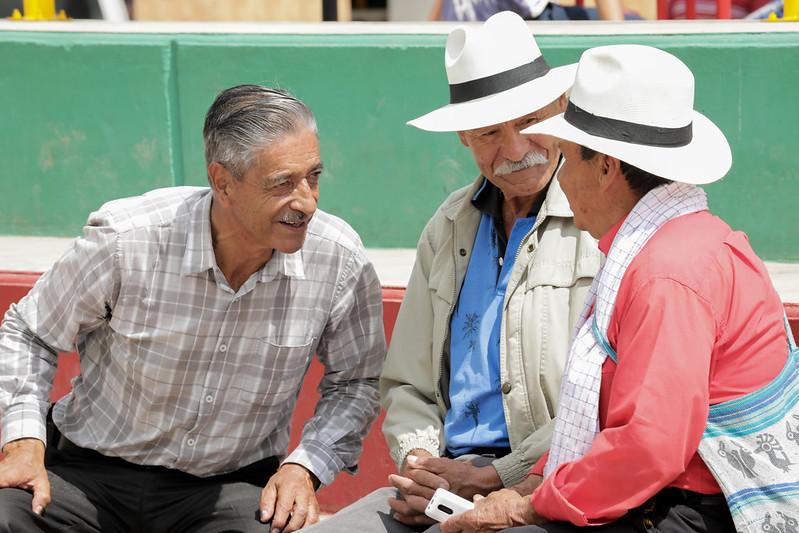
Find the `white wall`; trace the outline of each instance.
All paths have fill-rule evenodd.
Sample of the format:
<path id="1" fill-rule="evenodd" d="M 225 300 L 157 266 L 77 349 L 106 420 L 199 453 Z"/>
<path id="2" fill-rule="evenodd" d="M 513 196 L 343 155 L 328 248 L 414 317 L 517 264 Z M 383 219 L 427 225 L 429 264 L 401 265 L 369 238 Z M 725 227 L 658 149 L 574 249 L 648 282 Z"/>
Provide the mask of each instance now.
<path id="1" fill-rule="evenodd" d="M 434 0 L 388 0 L 387 4 L 388 8 L 388 21 L 420 21 L 427 20 L 429 14 L 433 6 Z"/>

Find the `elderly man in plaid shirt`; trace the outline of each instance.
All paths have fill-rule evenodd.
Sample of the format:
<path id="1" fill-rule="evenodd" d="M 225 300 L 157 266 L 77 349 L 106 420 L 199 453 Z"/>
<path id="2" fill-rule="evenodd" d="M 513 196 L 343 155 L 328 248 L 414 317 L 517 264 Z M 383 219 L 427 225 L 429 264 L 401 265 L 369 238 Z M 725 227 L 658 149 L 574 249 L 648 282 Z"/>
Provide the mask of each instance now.
<path id="1" fill-rule="evenodd" d="M 365 433 L 378 412 L 377 381 L 385 354 L 379 281 L 356 232 L 341 220 L 317 209 L 321 163 L 315 120 L 307 106 L 286 92 L 247 84 L 221 92 L 205 117 L 204 138 L 210 188 L 174 187 L 108 203 L 90 216 L 83 234 L 22 301 L 10 308 L 0 329 L 0 444 L 5 455 L 0 467 L 0 531 L 145 531 L 149 532 L 294 531 L 319 519 L 315 488 L 332 482 L 339 470 L 354 471 Z M 326 367 L 315 415 L 306 423 L 300 445 L 287 455 L 291 414 L 305 373 L 314 352 Z M 73 391 L 47 411 L 57 352 L 77 349 L 82 372 L 73 382 Z"/>

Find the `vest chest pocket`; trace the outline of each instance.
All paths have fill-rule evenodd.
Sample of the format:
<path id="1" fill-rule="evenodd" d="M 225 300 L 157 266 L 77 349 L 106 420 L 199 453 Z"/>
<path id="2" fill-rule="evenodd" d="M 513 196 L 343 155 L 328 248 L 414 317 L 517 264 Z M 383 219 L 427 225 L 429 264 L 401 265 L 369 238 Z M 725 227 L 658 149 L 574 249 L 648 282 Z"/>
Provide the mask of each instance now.
<path id="1" fill-rule="evenodd" d="M 428 288 L 440 299 L 450 306 L 453 303 L 454 289 L 454 274 L 451 268 L 442 268 L 440 267 L 431 269 L 430 276 L 428 283 Z M 433 265 L 435 266 L 435 261 Z"/>
<path id="2" fill-rule="evenodd" d="M 580 258 L 576 260 L 566 260 L 558 262 L 537 263 L 533 262 L 528 268 L 527 273 L 526 286 L 527 290 L 540 286 L 565 287 L 573 287 L 579 279 L 594 277 L 599 268 L 599 254 Z"/>

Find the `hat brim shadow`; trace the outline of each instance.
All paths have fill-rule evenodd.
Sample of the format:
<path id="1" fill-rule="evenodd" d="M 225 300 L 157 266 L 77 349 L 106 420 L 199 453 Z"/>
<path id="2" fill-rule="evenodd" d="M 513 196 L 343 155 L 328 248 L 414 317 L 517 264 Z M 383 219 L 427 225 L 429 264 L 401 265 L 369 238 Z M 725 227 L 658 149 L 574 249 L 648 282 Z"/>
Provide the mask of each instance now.
<path id="1" fill-rule="evenodd" d="M 718 127 L 701 113 L 693 111 L 692 141 L 687 145 L 680 147 L 660 147 L 643 145 L 608 139 L 589 134 L 567 122 L 562 113 L 527 128 L 521 133 L 548 135 L 572 142 L 618 159 L 657 176 L 677 182 L 700 185 L 715 182 L 725 176 L 731 167 L 732 155 L 727 139 Z"/>
<path id="2" fill-rule="evenodd" d="M 501 123 L 518 118 L 538 110 L 555 100 L 573 85 L 578 64 L 572 64 L 553 68 L 545 75 L 511 89 L 477 99 L 455 104 L 449 104 L 410 121 L 406 124 L 428 131 L 438 132 L 471 130 Z"/>

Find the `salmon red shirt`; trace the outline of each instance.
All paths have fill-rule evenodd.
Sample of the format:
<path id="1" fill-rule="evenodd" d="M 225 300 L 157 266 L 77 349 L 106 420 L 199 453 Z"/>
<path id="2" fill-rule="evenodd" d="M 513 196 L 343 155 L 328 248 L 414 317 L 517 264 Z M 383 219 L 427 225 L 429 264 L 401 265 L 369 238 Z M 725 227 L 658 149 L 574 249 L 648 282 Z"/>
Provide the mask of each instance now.
<path id="1" fill-rule="evenodd" d="M 600 431 L 588 452 L 579 460 L 561 465 L 533 494 L 530 501 L 538 514 L 550 520 L 585 525 L 610 523 L 669 486 L 706 494 L 720 493 L 720 487 L 697 453 L 710 405 L 730 400 L 761 388 L 777 376 L 786 363 L 788 347 L 783 318 L 783 307 L 762 261 L 754 253 L 745 234 L 731 230 L 721 219 L 705 211 L 673 219 L 660 228 L 632 261 L 622 280 L 609 326 L 608 340 L 617 353 L 618 365 L 608 358 L 603 365 L 599 409 Z M 600 248 L 606 255 L 623 221 L 618 222 L 600 241 Z M 546 455 L 531 470 L 541 474 Z"/>

